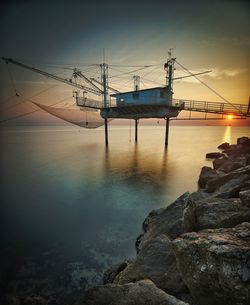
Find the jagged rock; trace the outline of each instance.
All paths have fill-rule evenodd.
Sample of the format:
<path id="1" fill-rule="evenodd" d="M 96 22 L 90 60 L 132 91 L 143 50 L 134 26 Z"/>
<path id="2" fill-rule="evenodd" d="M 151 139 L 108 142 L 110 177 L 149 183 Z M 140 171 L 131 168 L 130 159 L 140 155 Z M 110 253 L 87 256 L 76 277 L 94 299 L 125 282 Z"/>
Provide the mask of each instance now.
<path id="1" fill-rule="evenodd" d="M 213 160 L 213 168 L 216 170 L 220 168 L 220 167 L 224 165 L 228 159 L 229 158 L 221 158 Z"/>
<path id="2" fill-rule="evenodd" d="M 150 240 L 144 245 L 134 261 L 130 264 L 115 278 L 114 283 L 117 284 L 123 284 L 131 282 L 135 282 L 139 280 L 146 279 L 152 280 L 157 287 L 171 294 L 176 295 L 188 291 L 181 278 L 177 268 L 176 261 L 173 251 L 172 247 L 172 243 L 166 235 L 162 235 Z"/>
<path id="3" fill-rule="evenodd" d="M 202 167 L 198 182 L 198 184 L 201 188 L 205 188 L 206 185 L 209 180 L 213 179 L 218 177 L 219 175 L 215 170 L 210 167 L 205 166 L 203 167 Z M 219 158 L 218 160 L 220 160 Z"/>
<path id="4" fill-rule="evenodd" d="M 226 142 L 224 143 L 223 143 L 217 147 L 218 149 L 225 150 L 229 148 L 230 146 L 231 145 L 227 142 Z"/>
<path id="5" fill-rule="evenodd" d="M 194 299 L 194 303 L 198 305 L 213 305 L 217 304 L 224 305 L 233 305 L 237 304 L 246 305 L 250 303 L 250 287 L 249 289 L 250 273 L 249 265 L 250 257 L 250 223 L 243 223 L 234 228 L 207 230 L 201 231 L 197 233 L 193 232 L 184 234 L 180 237 L 173 241 L 174 249 L 177 260 L 177 264 L 183 279 L 190 291 Z"/>
<path id="6" fill-rule="evenodd" d="M 136 242 L 137 248 L 137 252 L 139 252 L 143 245 L 150 240 L 161 234 L 165 234 L 171 239 L 175 238 L 184 232 L 183 217 L 183 212 L 185 204 L 188 202 L 189 195 L 188 191 L 181 196 L 174 202 L 167 207 L 151 211 L 144 221 L 143 228 L 145 233 L 142 235 L 140 235 Z"/>
<path id="7" fill-rule="evenodd" d="M 250 188 L 249 190 L 243 191 L 242 190 L 239 194 L 242 204 L 243 205 L 249 207 L 250 207 Z"/>
<path id="8" fill-rule="evenodd" d="M 240 199 L 226 199 L 216 198 L 212 197 L 198 201 L 190 200 L 187 206 L 184 211 L 184 223 L 186 232 L 191 231 L 197 231 L 209 228 L 213 229 L 216 228 L 224 228 L 233 227 L 243 222 L 250 222 L 250 209 L 242 204 Z"/>
<path id="9" fill-rule="evenodd" d="M 232 156 L 232 157 L 223 160 L 220 165 L 218 164 L 213 163 L 215 169 L 218 169 L 223 172 L 228 173 L 239 168 L 246 166 L 246 156 L 235 156 L 237 157 Z M 213 160 L 216 161 L 221 160 L 219 159 L 217 160 Z"/>
<path id="10" fill-rule="evenodd" d="M 245 167 L 235 170 L 229 173 L 225 174 L 213 179 L 209 180 L 206 185 L 206 189 L 205 190 L 209 193 L 214 193 L 214 196 L 225 198 L 239 197 L 239 192 L 244 181 L 249 180 L 250 174 L 250 166 L 245 166 Z"/>
<path id="11" fill-rule="evenodd" d="M 77 302 L 77 305 L 187 305 L 189 304 L 177 299 L 173 296 L 169 295 L 160 289 L 155 286 L 150 280 L 143 280 L 135 283 L 130 283 L 123 285 L 109 284 L 95 287 L 89 290 L 86 294 L 83 300 Z"/>
<path id="12" fill-rule="evenodd" d="M 248 137 L 244 136 L 237 139 L 237 145 L 250 146 L 250 139 Z"/>
<path id="13" fill-rule="evenodd" d="M 222 157 L 226 157 L 225 156 L 223 153 L 215 152 L 210 152 L 212 153 L 208 153 L 206 154 L 206 158 L 213 159 L 217 159 Z"/>
<path id="14" fill-rule="evenodd" d="M 123 262 L 122 262 L 112 265 L 109 269 L 104 272 L 103 279 L 103 284 L 113 283 L 114 280 L 116 276 L 128 266 L 129 262 L 130 261 L 125 261 Z"/>

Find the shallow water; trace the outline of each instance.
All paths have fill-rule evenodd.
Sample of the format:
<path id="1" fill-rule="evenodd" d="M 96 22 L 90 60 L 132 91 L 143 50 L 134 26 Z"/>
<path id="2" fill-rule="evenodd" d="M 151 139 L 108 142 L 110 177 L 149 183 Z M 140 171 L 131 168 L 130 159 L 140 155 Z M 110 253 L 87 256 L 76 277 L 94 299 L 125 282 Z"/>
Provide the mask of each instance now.
<path id="1" fill-rule="evenodd" d="M 139 141 L 137 145 L 130 138 L 130 126 L 110 126 L 110 144 L 107 150 L 104 145 L 104 132 L 102 128 L 95 130 L 86 130 L 73 127 L 10 127 L 1 129 L 1 150 L 2 156 L 1 191 L 1 232 L 2 238 L 1 263 L 3 270 L 4 290 L 17 295 L 33 293 L 48 296 L 54 295 L 57 300 L 59 294 L 64 300 L 70 295 L 101 281 L 103 271 L 113 263 L 135 255 L 134 243 L 136 238 L 141 232 L 142 221 L 151 210 L 166 206 L 187 190 L 191 192 L 196 189 L 198 176 L 202 166 L 212 164 L 204 158 L 207 152 L 215 151 L 218 144 L 227 141 L 235 144 L 237 137 L 250 134 L 249 127 L 171 126 L 168 149 L 164 148 L 164 126 L 139 126 Z"/>

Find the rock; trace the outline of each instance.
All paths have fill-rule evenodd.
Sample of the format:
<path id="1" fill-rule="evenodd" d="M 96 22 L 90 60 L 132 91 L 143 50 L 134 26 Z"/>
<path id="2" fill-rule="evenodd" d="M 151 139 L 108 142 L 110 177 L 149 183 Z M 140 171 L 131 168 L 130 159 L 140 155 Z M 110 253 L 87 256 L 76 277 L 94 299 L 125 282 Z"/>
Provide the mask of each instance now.
<path id="1" fill-rule="evenodd" d="M 226 199 L 216 198 L 212 197 L 198 201 L 190 200 L 187 206 L 184 211 L 184 224 L 187 232 L 190 231 L 197 231 L 209 228 L 213 229 L 216 228 L 227 228 L 233 227 L 243 222 L 250 222 L 250 209 L 242 204 L 241 199 Z"/>
<path id="2" fill-rule="evenodd" d="M 223 143 L 217 147 L 218 149 L 225 150 L 229 148 L 230 146 L 231 145 L 227 142 L 226 142 L 224 143 Z"/>
<path id="3" fill-rule="evenodd" d="M 250 274 L 249 264 L 250 258 L 250 223 L 243 223 L 234 228 L 207 230 L 201 231 L 197 233 L 187 233 L 173 241 L 178 266 L 183 278 L 189 289 L 194 299 L 194 303 L 200 305 L 212 305 L 216 304 L 225 305 L 233 305 L 238 304 L 245 305 L 249 304 L 250 300 L 249 288 Z"/>
<path id="4" fill-rule="evenodd" d="M 215 170 L 210 167 L 204 166 L 202 169 L 199 177 L 198 184 L 201 188 L 205 188 L 206 185 L 209 180 L 213 179 L 218 177 L 219 175 Z M 219 158 L 218 160 L 220 160 Z"/>
<path id="5" fill-rule="evenodd" d="M 139 236 L 136 242 L 137 248 L 138 253 L 142 247 L 145 243 L 161 234 L 165 234 L 171 239 L 175 238 L 184 232 L 183 217 L 183 212 L 185 205 L 188 201 L 189 195 L 188 191 L 181 196 L 173 203 L 167 207 L 152 211 L 146 218 L 143 224 L 144 234 Z"/>
<path id="6" fill-rule="evenodd" d="M 213 160 L 213 168 L 216 170 L 220 168 L 220 167 L 224 165 L 228 159 L 229 158 L 221 158 Z"/>
<path id="7" fill-rule="evenodd" d="M 243 205 L 248 207 L 249 209 L 250 205 L 250 188 L 249 190 L 243 191 L 242 190 L 239 194 L 242 204 Z"/>
<path id="8" fill-rule="evenodd" d="M 112 265 L 109 269 L 105 271 L 103 278 L 103 284 L 113 283 L 114 280 L 117 275 L 127 267 L 129 263 L 128 261 L 123 261 L 125 262 L 122 262 Z"/>
<path id="9" fill-rule="evenodd" d="M 130 264 L 115 278 L 114 283 L 117 284 L 123 284 L 131 282 L 135 282 L 144 279 L 148 279 L 152 280 L 155 285 L 159 288 L 170 294 L 177 295 L 184 292 L 188 292 L 187 288 L 184 284 L 178 271 L 175 258 L 172 247 L 172 243 L 169 238 L 165 235 L 160 235 L 155 238 L 148 241 L 142 248 L 134 261 Z"/>
<path id="10" fill-rule="evenodd" d="M 237 139 L 237 145 L 250 146 L 250 139 L 247 137 L 244 136 Z"/>
<path id="11" fill-rule="evenodd" d="M 225 156 L 223 153 L 215 152 L 210 152 L 212 153 L 208 153 L 206 154 L 206 158 L 213 159 L 217 159 L 222 157 L 226 157 Z"/>
<path id="12" fill-rule="evenodd" d="M 226 198 L 234 197 L 238 197 L 238 195 L 241 185 L 244 181 L 249 180 L 250 174 L 250 166 L 246 166 L 243 168 L 237 169 L 229 173 L 225 174 L 213 179 L 209 180 L 206 185 L 206 189 L 205 189 L 208 193 L 217 192 L 217 196 L 221 194 L 221 197 Z"/>
<path id="13" fill-rule="evenodd" d="M 226 159 L 222 159 L 224 161 L 220 163 L 222 164 L 215 164 L 215 162 L 213 162 L 215 170 L 216 169 L 218 169 L 223 172 L 228 173 L 239 168 L 246 166 L 246 161 L 247 163 L 246 156 L 231 156 L 230 158 Z M 213 160 L 216 161 L 222 160 L 220 159 L 216 159 L 218 160 Z"/>
<path id="14" fill-rule="evenodd" d="M 95 287 L 89 290 L 86 294 L 83 300 L 77 302 L 77 305 L 188 305 L 188 303 L 183 302 L 168 294 L 163 291 L 155 286 L 150 280 L 143 280 L 135 283 L 130 283 L 123 285 L 109 284 Z"/>

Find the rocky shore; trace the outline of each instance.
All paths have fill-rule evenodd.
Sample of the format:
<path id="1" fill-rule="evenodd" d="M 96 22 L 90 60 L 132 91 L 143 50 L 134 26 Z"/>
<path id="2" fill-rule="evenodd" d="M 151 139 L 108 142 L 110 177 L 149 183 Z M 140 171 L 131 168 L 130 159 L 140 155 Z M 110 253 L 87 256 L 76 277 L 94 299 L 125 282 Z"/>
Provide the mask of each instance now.
<path id="1" fill-rule="evenodd" d="M 84 297 L 78 301 L 76 305 L 188 305 L 243 305 L 250 304 L 250 138 L 242 137 L 237 140 L 237 144 L 224 143 L 218 146 L 219 152 L 208 153 L 206 157 L 211 159 L 214 167 L 203 167 L 198 181 L 198 190 L 191 194 L 187 192 L 167 207 L 151 211 L 143 223 L 143 233 L 136 240 L 137 257 L 133 260 L 122 262 L 113 266 L 104 273 L 104 284 L 88 290 Z"/>

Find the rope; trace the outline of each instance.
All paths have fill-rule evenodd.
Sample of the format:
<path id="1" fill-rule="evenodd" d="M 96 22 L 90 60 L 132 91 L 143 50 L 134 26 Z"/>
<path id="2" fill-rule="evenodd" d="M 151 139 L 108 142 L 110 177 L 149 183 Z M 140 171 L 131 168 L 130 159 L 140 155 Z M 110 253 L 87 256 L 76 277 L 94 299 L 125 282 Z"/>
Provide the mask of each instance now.
<path id="1" fill-rule="evenodd" d="M 16 96 L 20 96 L 19 95 L 17 92 L 15 84 L 11 73 L 10 69 L 8 65 L 6 65 L 7 67 L 8 72 L 11 82 L 12 86 Z"/>
<path id="2" fill-rule="evenodd" d="M 186 68 L 177 61 L 175 60 L 177 64 L 181 67 L 187 72 L 200 82 L 202 84 L 205 86 L 214 93 L 222 99 L 227 103 L 234 107 L 237 110 L 241 113 L 243 112 L 233 104 L 230 102 L 216 91 L 208 85 L 203 81 L 198 78 L 197 76 L 193 75 L 193 73 L 192 73 Z"/>

